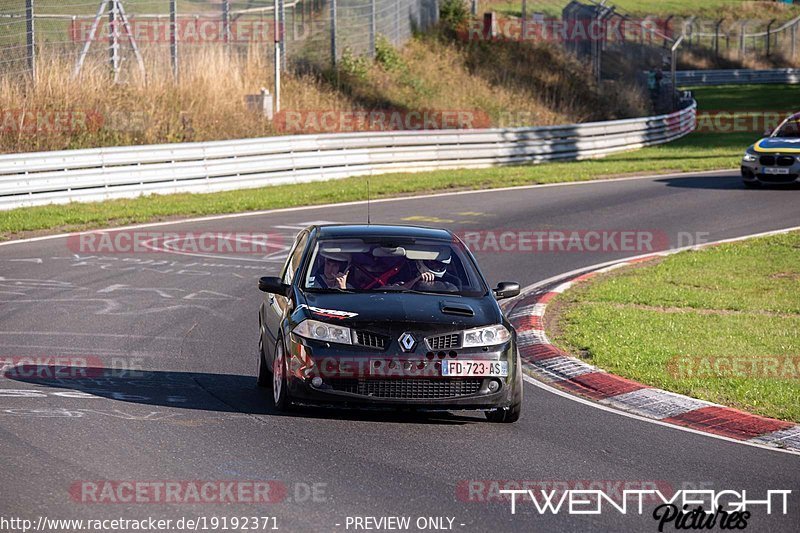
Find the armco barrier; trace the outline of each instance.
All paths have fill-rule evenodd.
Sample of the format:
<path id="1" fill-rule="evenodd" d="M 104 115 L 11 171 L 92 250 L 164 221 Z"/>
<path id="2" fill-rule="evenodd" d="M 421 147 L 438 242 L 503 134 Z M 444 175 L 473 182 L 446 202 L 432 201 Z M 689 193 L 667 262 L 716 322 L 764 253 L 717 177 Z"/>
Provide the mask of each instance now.
<path id="1" fill-rule="evenodd" d="M 678 86 L 732 85 L 739 84 L 800 84 L 800 69 L 734 70 L 710 70 L 680 71 L 676 72 L 676 82 Z"/>
<path id="2" fill-rule="evenodd" d="M 673 114 L 615 121 L 533 128 L 373 132 L 272 137 L 230 141 L 105 148 L 67 151 L 0 155 L 0 209 L 77 201 L 94 201 L 151 194 L 222 191 L 386 173 L 480 167 L 531 162 L 584 159 L 672 141 L 694 130 L 696 118 L 696 102 Z"/>

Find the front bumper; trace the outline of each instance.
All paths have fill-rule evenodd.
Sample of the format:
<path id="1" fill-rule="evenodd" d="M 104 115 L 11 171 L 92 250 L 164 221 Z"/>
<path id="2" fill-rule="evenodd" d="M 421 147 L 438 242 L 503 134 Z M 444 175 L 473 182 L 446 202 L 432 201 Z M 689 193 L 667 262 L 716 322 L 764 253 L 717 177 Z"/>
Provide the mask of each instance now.
<path id="1" fill-rule="evenodd" d="M 762 164 L 760 155 L 755 162 L 741 161 L 741 173 L 743 180 L 751 183 L 778 184 L 787 184 L 800 183 L 800 161 L 795 154 L 793 155 L 794 163 L 790 166 L 766 165 Z M 782 173 L 775 175 L 775 170 Z"/>
<path id="2" fill-rule="evenodd" d="M 354 407 L 391 408 L 410 408 L 422 410 L 489 410 L 512 406 L 516 389 L 522 385 L 515 339 L 485 351 L 481 348 L 450 350 L 442 359 L 437 352 L 432 357 L 430 352 L 395 354 L 353 346 L 337 346 L 290 335 L 290 368 L 287 386 L 294 403 Z M 508 377 L 447 378 L 441 376 L 440 364 L 443 359 L 464 360 L 508 361 Z M 322 384 L 312 384 L 315 377 L 322 379 Z M 498 390 L 490 390 L 493 381 Z"/>

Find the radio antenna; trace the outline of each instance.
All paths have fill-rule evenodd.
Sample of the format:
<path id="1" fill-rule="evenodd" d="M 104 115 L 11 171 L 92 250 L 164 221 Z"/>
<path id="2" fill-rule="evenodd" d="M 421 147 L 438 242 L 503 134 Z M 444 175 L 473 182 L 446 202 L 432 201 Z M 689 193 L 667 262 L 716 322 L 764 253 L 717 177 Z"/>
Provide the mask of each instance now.
<path id="1" fill-rule="evenodd" d="M 367 221 L 368 225 L 371 224 L 370 217 L 370 182 L 368 177 L 366 181 L 367 185 Z"/>

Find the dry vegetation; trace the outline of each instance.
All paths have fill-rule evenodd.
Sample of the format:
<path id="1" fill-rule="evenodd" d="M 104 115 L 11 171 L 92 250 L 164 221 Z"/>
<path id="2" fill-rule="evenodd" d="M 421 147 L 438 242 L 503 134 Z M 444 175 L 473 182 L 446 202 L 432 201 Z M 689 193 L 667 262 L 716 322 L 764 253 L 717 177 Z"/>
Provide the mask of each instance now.
<path id="1" fill-rule="evenodd" d="M 280 134 L 271 123 L 245 106 L 245 95 L 258 93 L 261 87 L 272 87 L 272 70 L 269 52 L 255 48 L 238 55 L 228 55 L 222 47 L 195 50 L 183 58 L 180 83 L 174 83 L 165 57 L 147 59 L 147 79 L 129 64 L 122 83 L 112 84 L 105 62 L 89 63 L 77 80 L 72 78 L 73 63 L 57 57 L 41 57 L 38 63 L 38 82 L 35 87 L 7 79 L 0 82 L 0 150 L 4 152 L 40 151 L 105 146 L 228 139 Z M 345 56 L 337 72 L 309 69 L 284 75 L 282 99 L 283 110 L 477 110 L 486 113 L 496 125 L 543 125 L 640 115 L 648 111 L 647 101 L 636 90 L 618 85 L 595 87 L 587 67 L 550 46 L 514 43 L 459 43 L 436 34 L 414 38 L 400 51 L 384 45 L 377 61 Z"/>

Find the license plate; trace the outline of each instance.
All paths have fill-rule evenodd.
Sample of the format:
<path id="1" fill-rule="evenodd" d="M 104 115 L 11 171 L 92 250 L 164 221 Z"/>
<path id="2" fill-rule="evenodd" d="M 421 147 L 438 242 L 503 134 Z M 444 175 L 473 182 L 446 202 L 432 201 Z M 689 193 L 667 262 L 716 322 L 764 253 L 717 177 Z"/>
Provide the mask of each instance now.
<path id="1" fill-rule="evenodd" d="M 504 361 L 463 360 L 458 361 L 442 361 L 442 376 L 451 377 L 506 377 L 508 374 L 508 362 Z"/>
<path id="2" fill-rule="evenodd" d="M 789 174 L 789 169 L 787 168 L 770 168 L 766 167 L 763 169 L 765 174 L 775 174 L 784 175 Z"/>

